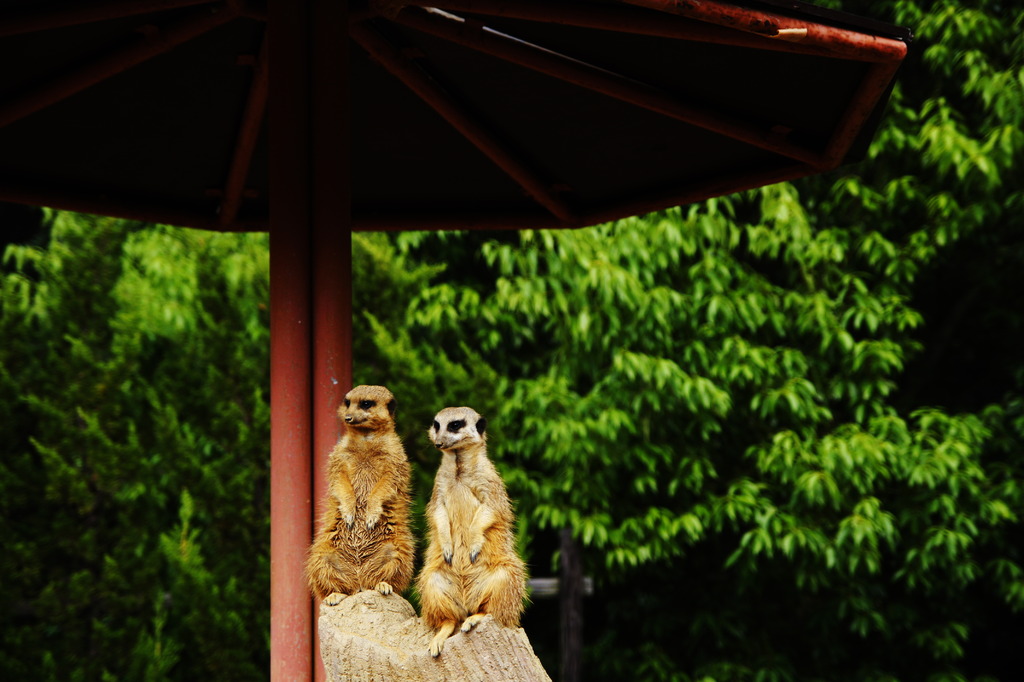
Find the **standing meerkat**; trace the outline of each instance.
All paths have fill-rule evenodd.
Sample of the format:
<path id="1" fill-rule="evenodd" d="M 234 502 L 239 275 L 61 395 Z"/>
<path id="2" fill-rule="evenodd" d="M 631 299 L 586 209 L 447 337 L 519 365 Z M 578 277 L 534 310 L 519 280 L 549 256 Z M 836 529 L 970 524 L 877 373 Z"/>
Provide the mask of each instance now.
<path id="1" fill-rule="evenodd" d="M 328 457 L 328 500 L 322 516 L 320 530 L 309 550 L 305 570 L 308 585 L 314 596 L 331 607 L 347 596 L 361 590 L 374 589 L 385 595 L 405 590 L 410 583 L 413 571 L 414 540 L 408 524 L 410 467 L 402 444 L 395 430 L 396 399 L 385 386 L 363 386 L 354 387 L 346 396 L 338 412 L 346 425 L 346 431 Z"/>
<path id="2" fill-rule="evenodd" d="M 516 548 L 514 533 L 514 515 L 503 481 L 487 455 L 485 430 L 487 421 L 473 409 L 466 407 L 448 407 L 438 412 L 429 431 L 430 440 L 442 453 L 442 461 L 436 476 L 432 496 L 426 508 L 429 541 L 423 567 L 417 580 L 423 617 L 427 625 L 437 631 L 429 647 L 430 655 L 439 656 L 445 641 L 461 621 L 461 631 L 467 632 L 489 613 L 506 628 L 518 626 L 525 596 L 526 570 Z"/>

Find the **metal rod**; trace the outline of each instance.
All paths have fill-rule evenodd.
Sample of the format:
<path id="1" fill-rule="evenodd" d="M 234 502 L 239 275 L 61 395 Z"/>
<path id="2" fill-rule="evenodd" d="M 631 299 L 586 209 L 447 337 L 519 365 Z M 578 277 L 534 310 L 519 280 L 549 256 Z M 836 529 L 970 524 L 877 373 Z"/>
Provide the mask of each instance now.
<path id="1" fill-rule="evenodd" d="M 353 24 L 350 28 L 350 35 L 379 63 L 403 83 L 504 172 L 516 182 L 534 199 L 562 221 L 570 222 L 574 220 L 573 210 L 560 198 L 483 125 L 474 119 L 446 90 L 415 64 L 403 55 L 374 30 L 362 24 Z"/>
<path id="2" fill-rule="evenodd" d="M 649 12 L 634 7 L 619 5 L 586 5 L 570 3 L 551 3 L 540 0 L 518 0 L 514 3 L 498 0 L 425 0 L 409 3 L 423 7 L 429 6 L 445 10 L 594 29 L 696 42 L 835 58 L 837 53 L 827 47 L 804 45 L 800 43 L 775 39 L 739 30 L 673 15 Z M 865 61 L 874 60 L 873 54 L 863 55 Z"/>
<path id="3" fill-rule="evenodd" d="M 407 7 L 395 15 L 393 20 L 410 28 L 424 32 L 637 106 L 790 158 L 821 167 L 823 160 L 820 153 L 789 142 L 769 130 L 758 128 L 747 122 L 722 112 L 716 112 L 683 103 L 661 91 L 643 83 L 476 24 L 450 14 L 413 7 Z"/>
<path id="4" fill-rule="evenodd" d="M 311 298 L 312 236 L 309 191 L 311 181 L 310 152 L 310 71 L 308 45 L 310 16 L 309 2 L 270 0 L 268 11 L 270 90 L 269 124 L 270 180 L 272 186 L 270 223 L 271 269 L 271 571 L 270 677 L 273 682 L 309 682 L 313 675 L 313 608 L 303 575 L 303 557 L 308 548 L 313 530 L 312 485 L 312 303 Z"/>
<path id="5" fill-rule="evenodd" d="M 907 52 L 907 44 L 900 40 L 793 18 L 778 14 L 751 9 L 713 0 L 702 0 L 698 2 L 680 2 L 676 0 L 625 0 L 627 3 L 718 25 L 732 28 L 779 40 L 795 40 L 804 45 L 826 48 L 834 57 L 863 61 L 902 61 Z"/>
<path id="6" fill-rule="evenodd" d="M 210 4 L 210 0 L 116 0 L 109 2 L 104 2 L 82 6 L 72 5 L 28 12 L 5 19 L 0 26 L 0 37 L 16 35 L 69 26 L 103 21 L 203 4 Z"/>
<path id="7" fill-rule="evenodd" d="M 237 10 L 229 5 L 191 15 L 162 29 L 138 39 L 133 45 L 111 53 L 93 62 L 63 73 L 55 79 L 32 90 L 17 99 L 0 106 L 0 128 L 60 101 L 158 55 L 169 51 L 177 46 L 237 17 Z"/>
<path id="8" fill-rule="evenodd" d="M 225 182 L 224 197 L 220 207 L 219 219 L 222 225 L 229 225 L 235 221 L 240 207 L 247 177 L 266 109 L 268 93 L 267 42 L 265 35 L 253 70 L 252 79 L 227 178 Z"/>

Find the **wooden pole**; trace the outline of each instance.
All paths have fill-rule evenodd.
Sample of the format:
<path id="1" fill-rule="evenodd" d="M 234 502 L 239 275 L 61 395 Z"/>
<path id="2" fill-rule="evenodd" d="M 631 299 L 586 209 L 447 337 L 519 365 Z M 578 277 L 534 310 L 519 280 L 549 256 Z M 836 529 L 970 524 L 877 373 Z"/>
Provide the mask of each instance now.
<path id="1" fill-rule="evenodd" d="M 269 108 L 271 187 L 270 235 L 271 239 L 271 677 L 275 682 L 303 682 L 324 677 L 314 642 L 314 608 L 303 577 L 304 557 L 313 533 L 313 499 L 322 494 L 325 458 L 340 433 L 335 409 L 351 383 L 351 234 L 348 171 L 347 88 L 347 3 L 330 0 L 272 0 L 269 6 Z"/>
<path id="2" fill-rule="evenodd" d="M 312 211 L 314 239 L 312 293 L 314 321 L 313 338 L 313 490 L 315 507 L 326 499 L 327 456 L 340 437 L 342 427 L 336 411 L 352 385 L 351 200 L 348 70 L 349 57 L 348 20 L 348 3 L 340 0 L 316 0 L 312 3 L 311 24 L 311 111 Z M 317 682 L 326 680 L 319 644 L 317 620 L 319 604 L 313 604 L 314 633 L 312 647 L 314 678 Z M 318 508 L 313 522 L 318 523 L 322 510 Z"/>
<path id="3" fill-rule="evenodd" d="M 312 236 L 309 200 L 309 93 L 308 58 L 304 46 L 309 14 L 305 3 L 276 0 L 269 3 L 270 23 L 268 28 L 270 84 L 269 131 L 272 202 L 270 214 L 271 334 L 271 677 L 274 682 L 307 682 L 312 679 L 312 612 L 308 593 L 303 584 L 301 556 L 308 546 L 312 532 L 311 415 L 312 403 L 311 372 L 312 305 L 310 301 Z"/>

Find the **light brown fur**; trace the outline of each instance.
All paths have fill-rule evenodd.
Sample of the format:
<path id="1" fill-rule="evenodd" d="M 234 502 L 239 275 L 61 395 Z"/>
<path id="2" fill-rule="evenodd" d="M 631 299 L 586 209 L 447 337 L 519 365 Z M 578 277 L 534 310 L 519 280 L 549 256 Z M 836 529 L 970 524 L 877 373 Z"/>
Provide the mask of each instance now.
<path id="1" fill-rule="evenodd" d="M 402 592 L 409 586 L 413 570 L 414 541 L 408 524 L 410 467 L 402 444 L 395 430 L 394 418 L 395 400 L 390 391 L 383 386 L 357 386 L 347 394 L 338 414 L 346 424 L 346 431 L 329 456 L 327 477 L 328 495 L 318 534 L 310 548 L 305 567 L 307 582 L 313 595 L 329 605 L 336 605 L 346 596 L 362 590 L 375 589 L 386 595 L 393 591 Z"/>
<path id="2" fill-rule="evenodd" d="M 432 496 L 426 508 L 429 541 L 423 567 L 417 580 L 423 618 L 428 626 L 438 630 L 429 647 L 430 654 L 438 657 L 446 640 L 460 623 L 462 632 L 468 632 L 488 613 L 506 627 L 518 627 L 525 596 L 526 571 L 515 544 L 513 511 L 502 479 L 487 456 L 485 428 L 486 420 L 469 407 L 450 408 L 439 411 L 429 432 L 430 439 L 442 452 L 442 461 L 436 476 Z"/>

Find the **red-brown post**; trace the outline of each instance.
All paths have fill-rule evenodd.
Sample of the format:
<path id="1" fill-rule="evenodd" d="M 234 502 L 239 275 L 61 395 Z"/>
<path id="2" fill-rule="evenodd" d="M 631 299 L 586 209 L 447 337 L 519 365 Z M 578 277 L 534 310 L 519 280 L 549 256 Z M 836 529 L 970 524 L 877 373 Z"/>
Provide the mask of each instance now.
<path id="1" fill-rule="evenodd" d="M 309 176 L 308 151 L 308 58 L 302 45 L 308 19 L 305 3 L 276 0 L 269 5 L 270 90 L 269 127 L 271 182 L 271 457 L 271 680 L 305 682 L 311 681 L 312 612 L 302 578 L 301 554 L 308 544 L 312 528 L 311 423 L 312 395 L 311 384 L 312 316 L 310 276 L 311 234 L 308 195 Z"/>
<path id="2" fill-rule="evenodd" d="M 342 432 L 337 410 L 345 394 L 352 386 L 352 313 L 350 159 L 348 64 L 349 59 L 348 3 L 338 0 L 316 0 L 313 4 L 311 32 L 312 124 L 312 161 L 313 273 L 312 288 L 314 319 L 313 346 L 313 459 L 314 525 L 318 522 L 321 510 L 317 505 L 325 499 L 327 457 Z M 326 676 L 319 651 L 318 605 L 314 603 L 312 656 L 315 681 L 324 682 Z"/>
<path id="3" fill-rule="evenodd" d="M 277 682 L 302 682 L 323 677 L 315 640 L 315 612 L 301 572 L 314 525 L 313 500 L 322 496 L 325 458 L 340 433 L 335 408 L 351 383 L 351 234 L 348 172 L 347 75 L 347 56 L 347 3 L 336 0 L 271 0 L 269 7 L 270 106 L 269 113 L 271 196 L 271 679 Z"/>

